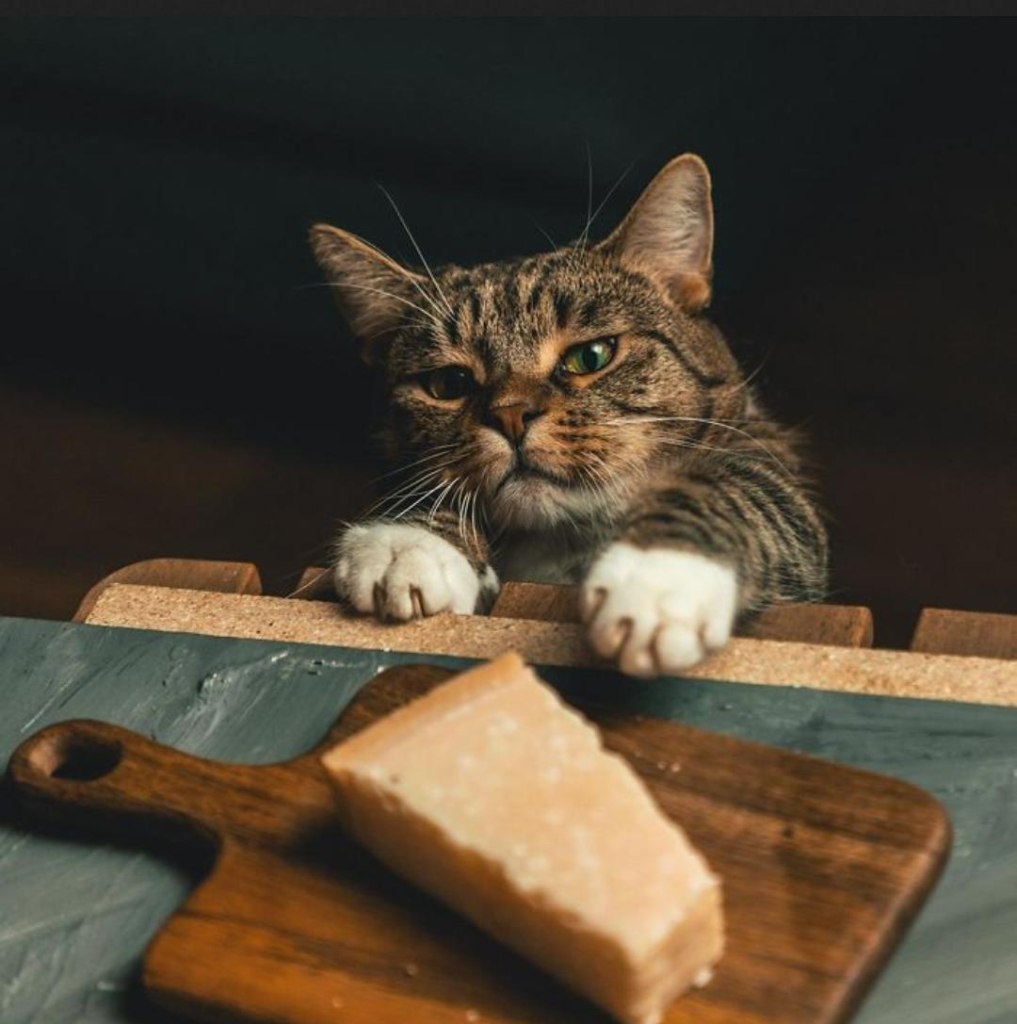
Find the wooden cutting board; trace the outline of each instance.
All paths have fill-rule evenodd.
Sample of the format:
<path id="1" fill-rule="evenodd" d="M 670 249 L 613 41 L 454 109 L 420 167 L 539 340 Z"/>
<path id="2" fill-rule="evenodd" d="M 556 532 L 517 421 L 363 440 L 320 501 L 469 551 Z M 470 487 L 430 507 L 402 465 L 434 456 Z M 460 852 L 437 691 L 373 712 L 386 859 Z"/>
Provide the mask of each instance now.
<path id="1" fill-rule="evenodd" d="M 20 745 L 9 763 L 8 786 L 27 811 L 64 823 L 136 836 L 144 829 L 208 849 L 215 855 L 211 872 L 155 937 L 144 958 L 143 983 L 153 999 L 169 1009 L 207 1019 L 316 1024 L 602 1023 L 605 1016 L 376 864 L 336 829 L 330 790 L 317 760 L 319 752 L 447 678 L 448 669 L 413 665 L 388 669 L 366 686 L 317 748 L 294 761 L 261 767 L 218 763 L 186 755 L 110 724 L 77 720 L 48 727 Z M 585 709 L 601 725 L 607 745 L 627 757 L 667 812 L 681 822 L 724 880 L 729 946 L 711 984 L 672 1005 L 666 1024 L 815 1024 L 845 1020 L 886 960 L 936 878 L 949 847 L 950 828 L 942 807 L 923 791 L 903 782 L 809 757 L 703 732 L 666 720 L 604 714 Z"/>

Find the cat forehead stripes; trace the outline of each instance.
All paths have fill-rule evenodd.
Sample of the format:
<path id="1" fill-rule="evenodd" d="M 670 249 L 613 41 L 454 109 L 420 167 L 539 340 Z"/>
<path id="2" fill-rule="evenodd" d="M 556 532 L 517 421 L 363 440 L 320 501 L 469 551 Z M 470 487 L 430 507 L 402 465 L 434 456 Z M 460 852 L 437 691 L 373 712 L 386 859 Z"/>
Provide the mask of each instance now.
<path id="1" fill-rule="evenodd" d="M 467 270 L 455 269 L 446 280 L 439 272 L 437 279 L 451 306 L 451 312 L 407 345 L 394 341 L 390 358 L 394 372 L 408 372 L 415 358 L 449 358 L 457 352 L 477 357 L 494 374 L 532 362 L 545 374 L 553 370 L 557 355 L 574 343 L 635 331 L 648 338 L 670 329 L 681 313 L 666 304 L 644 278 L 611 264 L 598 253 L 580 250 L 560 250 L 555 253 L 502 264 L 484 265 Z"/>
<path id="2" fill-rule="evenodd" d="M 604 281 L 605 275 L 618 276 L 595 257 L 583 252 L 563 251 L 501 264 L 486 264 L 466 270 L 458 268 L 436 274 L 436 278 L 450 309 L 415 339 L 420 352 L 447 352 L 454 348 L 475 353 L 494 369 L 537 357 L 544 350 L 569 340 L 629 329 L 650 318 L 640 314 L 640 305 L 652 305 L 638 287 L 618 280 Z"/>
<path id="3" fill-rule="evenodd" d="M 426 264 L 422 271 L 403 266 L 356 236 L 325 224 L 312 227 L 310 244 L 354 333 L 362 340 L 367 361 L 373 361 L 398 333 L 418 329 L 423 339 L 459 347 L 470 343 L 481 357 L 509 361 L 523 357 L 553 331 L 578 330 L 593 332 L 625 329 L 626 319 L 651 317 L 654 328 L 668 333 L 668 317 L 699 312 L 709 301 L 713 235 L 709 175 L 699 157 L 688 155 L 674 159 L 657 175 L 616 230 L 600 244 L 582 243 L 545 255 L 467 268 L 446 267 L 436 274 Z"/>

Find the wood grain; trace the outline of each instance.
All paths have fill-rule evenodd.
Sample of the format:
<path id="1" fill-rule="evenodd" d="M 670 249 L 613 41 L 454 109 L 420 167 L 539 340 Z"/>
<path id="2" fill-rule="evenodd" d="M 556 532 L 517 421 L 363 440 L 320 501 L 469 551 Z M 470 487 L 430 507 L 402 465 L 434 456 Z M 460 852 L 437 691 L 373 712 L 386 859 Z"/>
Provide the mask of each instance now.
<path id="1" fill-rule="evenodd" d="M 1017 615 L 971 612 L 926 608 L 921 614 L 911 644 L 911 651 L 930 653 L 988 657 L 1017 660 Z"/>
<path id="2" fill-rule="evenodd" d="M 371 618 L 349 614 L 333 602 L 293 601 L 275 597 L 221 594 L 114 584 L 100 598 L 87 621 L 91 624 L 252 639 L 267 639 L 375 650 L 491 658 L 509 648 L 519 649 L 530 663 L 563 666 L 605 666 L 590 650 L 580 627 L 574 624 L 444 613 L 430 618 L 406 623 L 379 623 Z M 1017 664 L 1013 661 L 734 638 L 720 651 L 683 673 L 682 677 L 782 686 L 796 686 L 887 696 L 904 696 L 999 705 L 1017 705 Z"/>
<path id="3" fill-rule="evenodd" d="M 872 645 L 873 625 L 871 612 L 866 607 L 817 604 L 786 604 L 762 612 L 736 631 L 736 635 L 763 639 L 854 647 L 868 647 Z M 574 623 L 579 621 L 577 587 L 518 582 L 507 582 L 503 586 L 490 614 L 500 617 Z"/>
<path id="4" fill-rule="evenodd" d="M 492 608 L 490 614 L 497 617 L 574 623 L 579 621 L 577 588 L 572 586 L 509 581 L 504 583 Z"/>
<path id="5" fill-rule="evenodd" d="M 79 720 L 50 726 L 23 743 L 11 757 L 7 785 L 26 811 L 60 821 L 129 832 L 151 827 L 218 851 L 214 868 L 148 947 L 142 976 L 150 995 L 167 1008 L 201 1017 L 317 1024 L 327 1021 L 508 1024 L 604 1021 L 603 1016 L 456 917 L 390 875 L 336 830 L 331 792 L 318 762 L 320 752 L 446 678 L 448 671 L 430 665 L 391 668 L 366 686 L 317 749 L 292 761 L 260 767 L 215 763 L 178 752 L 113 725 Z M 846 1019 L 900 937 L 939 872 L 949 844 L 949 826 L 940 804 L 910 784 L 800 755 L 691 729 L 676 722 L 622 715 L 585 708 L 601 724 L 607 746 L 629 759 L 667 813 L 681 821 L 724 880 L 729 944 L 713 983 L 673 1004 L 666 1024 L 832 1024 Z"/>
<path id="6" fill-rule="evenodd" d="M 871 612 L 865 607 L 816 604 L 788 604 L 765 611 L 737 630 L 736 635 L 764 639 L 854 647 L 867 647 L 872 645 L 873 627 Z M 251 564 L 178 559 L 155 559 L 129 565 L 106 577 L 93 587 L 82 601 L 73 621 L 85 622 L 99 595 L 106 587 L 115 582 L 236 593 L 261 593 L 257 569 Z M 506 582 L 489 614 L 496 617 L 559 622 L 579 622 L 577 587 L 521 582 Z M 301 600 L 334 600 L 329 569 L 313 565 L 304 570 L 288 597 Z"/>
<path id="7" fill-rule="evenodd" d="M 190 559 L 158 558 L 133 563 L 111 573 L 92 586 L 82 599 L 72 619 L 75 622 L 85 622 L 101 594 L 113 583 L 122 583 L 243 594 L 261 594 L 261 581 L 256 567 L 249 563 Z"/>
<path id="8" fill-rule="evenodd" d="M 766 610 L 737 630 L 735 635 L 758 639 L 846 647 L 871 647 L 873 640 L 873 620 L 871 611 L 867 607 L 820 604 L 788 604 Z"/>

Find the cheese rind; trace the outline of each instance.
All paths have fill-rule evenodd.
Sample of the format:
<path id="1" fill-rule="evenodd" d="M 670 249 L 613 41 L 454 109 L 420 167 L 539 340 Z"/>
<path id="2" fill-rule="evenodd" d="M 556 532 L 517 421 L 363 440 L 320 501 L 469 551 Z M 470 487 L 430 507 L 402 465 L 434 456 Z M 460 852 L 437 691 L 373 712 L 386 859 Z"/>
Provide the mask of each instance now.
<path id="1" fill-rule="evenodd" d="M 623 759 L 602 749 L 599 732 L 538 679 L 513 652 L 452 679 L 329 751 L 321 760 L 336 786 L 341 816 L 352 835 L 399 874 L 446 902 L 484 929 L 628 1024 L 655 1024 L 665 1007 L 716 962 L 724 946 L 720 883 L 677 826 L 663 815 L 642 783 Z"/>

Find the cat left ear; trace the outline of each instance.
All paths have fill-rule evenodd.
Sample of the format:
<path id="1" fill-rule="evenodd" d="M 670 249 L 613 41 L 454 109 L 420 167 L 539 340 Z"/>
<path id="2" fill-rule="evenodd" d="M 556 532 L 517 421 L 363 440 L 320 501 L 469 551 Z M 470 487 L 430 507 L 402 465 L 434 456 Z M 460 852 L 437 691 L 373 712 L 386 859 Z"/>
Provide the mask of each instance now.
<path id="1" fill-rule="evenodd" d="M 374 362 L 380 340 L 405 323 L 408 312 L 416 307 L 422 279 L 354 235 L 326 224 L 316 224 L 310 228 L 309 240 L 317 262 L 332 288 L 338 304 L 352 331 L 363 343 L 362 355 L 367 363 Z"/>
<path id="2" fill-rule="evenodd" d="M 711 294 L 713 223 L 710 176 L 705 162 L 695 154 L 685 154 L 670 161 L 649 184 L 624 220 L 598 248 L 618 258 L 622 265 L 646 275 L 660 287 L 670 301 L 689 312 L 695 312 L 708 306 Z"/>

